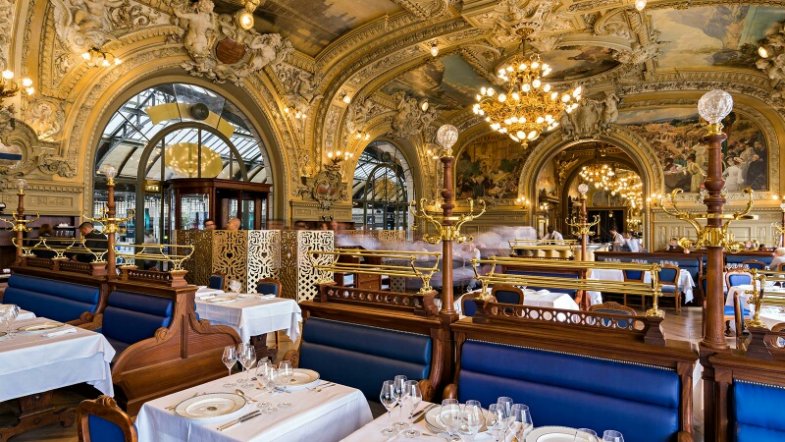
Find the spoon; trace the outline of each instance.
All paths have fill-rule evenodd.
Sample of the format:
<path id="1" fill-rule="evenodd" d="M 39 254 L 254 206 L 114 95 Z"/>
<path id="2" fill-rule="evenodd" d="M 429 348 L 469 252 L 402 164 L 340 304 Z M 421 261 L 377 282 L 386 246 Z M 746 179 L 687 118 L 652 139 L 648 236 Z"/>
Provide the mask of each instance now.
<path id="1" fill-rule="evenodd" d="M 248 396 L 240 389 L 236 389 L 236 393 L 243 397 L 244 398 L 252 402 L 258 402 L 257 400 Z"/>

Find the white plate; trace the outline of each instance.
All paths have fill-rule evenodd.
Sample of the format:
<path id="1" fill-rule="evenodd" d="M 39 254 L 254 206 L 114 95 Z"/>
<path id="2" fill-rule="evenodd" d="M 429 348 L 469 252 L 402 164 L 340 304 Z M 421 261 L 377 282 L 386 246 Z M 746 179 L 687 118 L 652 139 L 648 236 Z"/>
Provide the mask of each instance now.
<path id="1" fill-rule="evenodd" d="M 63 326 L 63 323 L 51 322 L 42 323 L 24 326 L 17 328 L 17 331 L 21 332 L 34 333 L 39 333 L 49 331 Z"/>
<path id="2" fill-rule="evenodd" d="M 219 419 L 224 420 L 242 412 L 243 407 L 247 404 L 245 398 L 235 393 L 209 393 L 187 399 L 179 403 L 175 408 L 175 413 L 178 415 L 188 419 L 197 420 L 201 422 L 208 422 Z"/>
<path id="3" fill-rule="evenodd" d="M 236 301 L 237 297 L 236 296 L 224 295 L 218 295 L 220 296 L 215 296 L 204 301 L 207 302 L 217 304 L 226 303 Z"/>
<path id="4" fill-rule="evenodd" d="M 440 418 L 442 406 L 438 406 L 431 409 L 426 413 L 425 420 L 427 425 L 433 430 L 438 432 L 442 432 L 446 431 L 446 427 Z M 479 431 L 482 432 L 487 430 L 487 426 L 483 424 Z M 483 409 L 487 421 L 490 414 L 487 410 Z M 465 433 L 466 428 L 464 427 L 458 431 Z"/>
<path id="5" fill-rule="evenodd" d="M 291 376 L 284 378 L 276 377 L 275 382 L 276 385 L 281 388 L 285 388 L 288 390 L 300 389 L 308 387 L 319 382 L 320 377 L 319 373 L 313 370 L 301 368 L 294 368 Z"/>
<path id="6" fill-rule="evenodd" d="M 575 437 L 577 429 L 569 427 L 555 426 L 547 426 L 536 428 L 525 437 L 525 442 L 572 442 L 576 440 Z M 581 438 L 576 441 L 582 442 L 588 440 Z"/>

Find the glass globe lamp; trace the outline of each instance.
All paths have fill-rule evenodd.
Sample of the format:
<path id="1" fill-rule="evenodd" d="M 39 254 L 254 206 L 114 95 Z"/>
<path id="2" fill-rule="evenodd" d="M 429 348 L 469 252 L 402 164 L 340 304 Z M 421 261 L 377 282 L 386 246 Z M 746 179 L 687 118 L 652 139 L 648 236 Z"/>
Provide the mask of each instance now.
<path id="1" fill-rule="evenodd" d="M 447 156 L 452 156 L 452 148 L 457 141 L 459 133 L 458 129 L 455 126 L 447 124 L 440 127 L 437 132 L 437 142 L 441 145 L 445 152 Z"/>
<path id="2" fill-rule="evenodd" d="M 716 89 L 708 92 L 701 97 L 698 103 L 698 111 L 701 117 L 710 123 L 710 134 L 716 134 L 721 133 L 722 126 L 721 121 L 733 110 L 733 100 L 730 94 L 722 90 Z"/>

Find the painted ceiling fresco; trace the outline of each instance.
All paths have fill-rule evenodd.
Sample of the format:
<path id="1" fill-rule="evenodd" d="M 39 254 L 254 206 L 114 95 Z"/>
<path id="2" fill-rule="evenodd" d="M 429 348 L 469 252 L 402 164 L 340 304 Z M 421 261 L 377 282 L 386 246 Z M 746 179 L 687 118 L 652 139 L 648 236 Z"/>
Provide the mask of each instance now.
<path id="1" fill-rule="evenodd" d="M 785 9 L 729 4 L 728 5 L 691 8 L 682 10 L 666 9 L 658 9 L 650 11 L 653 26 L 659 33 L 663 52 L 658 58 L 658 67 L 675 69 L 693 66 L 720 66 L 749 67 L 754 66 L 756 43 L 763 38 L 767 30 L 774 22 L 785 19 Z"/>
<path id="2" fill-rule="evenodd" d="M 585 46 L 566 46 L 546 53 L 542 55 L 543 60 L 551 66 L 553 71 L 546 79 L 551 82 L 570 81 L 594 76 L 608 71 L 618 66 L 620 63 L 612 58 L 613 51 L 607 47 Z"/>

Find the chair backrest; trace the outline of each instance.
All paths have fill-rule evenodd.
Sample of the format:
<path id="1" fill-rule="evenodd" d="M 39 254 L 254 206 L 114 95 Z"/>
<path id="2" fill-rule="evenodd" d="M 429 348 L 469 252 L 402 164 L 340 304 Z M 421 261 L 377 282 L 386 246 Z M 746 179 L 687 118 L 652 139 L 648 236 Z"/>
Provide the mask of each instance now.
<path id="1" fill-rule="evenodd" d="M 522 304 L 524 299 L 524 292 L 519 288 L 511 285 L 501 284 L 495 284 L 491 293 L 500 303 L 513 304 Z"/>
<path id="2" fill-rule="evenodd" d="M 744 272 L 728 272 L 725 277 L 726 279 L 726 285 L 728 288 L 741 285 L 748 285 L 752 283 L 752 277 L 750 273 Z"/>
<path id="3" fill-rule="evenodd" d="M 672 285 L 676 285 L 679 276 L 680 268 L 671 264 L 662 264 L 661 269 L 658 273 L 658 278 L 660 283 L 665 284 Z"/>
<path id="4" fill-rule="evenodd" d="M 211 274 L 208 279 L 208 287 L 212 289 L 223 290 L 224 288 L 224 283 L 225 279 L 224 275 L 220 274 Z"/>
<path id="5" fill-rule="evenodd" d="M 78 284 L 22 274 L 14 274 L 9 278 L 8 285 L 4 293 L 3 304 L 17 304 L 20 308 L 34 312 L 38 316 L 43 316 L 57 321 L 66 322 L 76 320 L 85 312 L 95 313 L 100 299 L 100 291 L 98 287 Z"/>
<path id="6" fill-rule="evenodd" d="M 762 261 L 755 259 L 748 259 L 743 261 L 742 260 L 742 265 L 745 266 L 750 269 L 754 269 L 763 270 L 768 265 Z"/>
<path id="7" fill-rule="evenodd" d="M 623 272 L 624 281 L 636 281 L 636 282 L 644 280 L 645 272 L 641 270 L 631 270 L 625 269 L 621 271 Z"/>
<path id="8" fill-rule="evenodd" d="M 281 292 L 281 283 L 279 280 L 271 278 L 265 278 L 258 281 L 256 288 L 256 292 L 263 295 L 271 295 L 280 296 Z"/>
<path id="9" fill-rule="evenodd" d="M 476 296 L 475 294 L 464 294 L 461 299 L 461 313 L 466 316 L 470 316 L 470 317 L 475 315 L 477 311 L 477 306 L 475 302 Z"/>
<path id="10" fill-rule="evenodd" d="M 589 309 L 590 312 L 599 313 L 606 313 L 618 315 L 634 316 L 638 314 L 634 309 L 625 305 L 620 304 L 616 302 L 605 302 L 601 304 L 592 305 Z"/>
<path id="11" fill-rule="evenodd" d="M 172 320 L 174 303 L 171 299 L 135 293 L 120 291 L 110 293 L 104 314 L 103 325 L 101 331 L 119 353 L 124 348 L 139 341 L 153 337 L 157 329 L 161 327 L 168 327 Z"/>
<path id="12" fill-rule="evenodd" d="M 96 399 L 83 401 L 77 407 L 78 421 L 78 434 L 80 442 L 134 442 L 138 440 L 137 432 L 130 418 L 117 404 L 111 397 L 103 395 Z"/>

